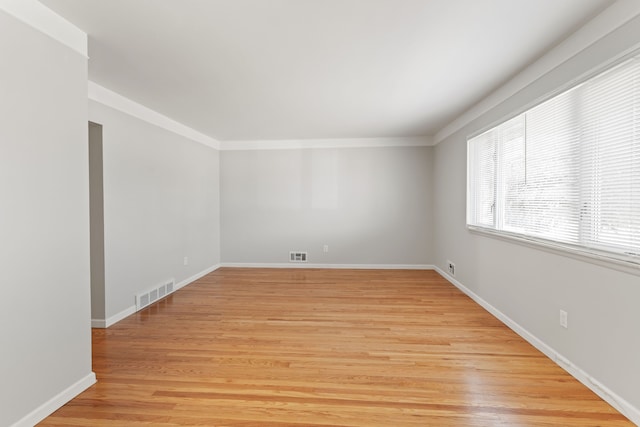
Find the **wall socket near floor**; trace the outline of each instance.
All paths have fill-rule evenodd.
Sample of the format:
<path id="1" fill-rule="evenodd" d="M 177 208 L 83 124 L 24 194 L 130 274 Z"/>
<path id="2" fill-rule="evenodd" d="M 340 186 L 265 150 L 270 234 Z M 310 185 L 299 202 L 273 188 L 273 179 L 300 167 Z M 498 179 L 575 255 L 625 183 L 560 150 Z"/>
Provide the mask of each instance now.
<path id="1" fill-rule="evenodd" d="M 567 328 L 568 328 L 568 313 L 564 310 L 560 310 L 559 322 L 562 327 Z"/>
<path id="2" fill-rule="evenodd" d="M 183 259 L 183 265 L 186 266 L 189 264 L 189 260 L 187 256 L 186 255 Z"/>
<path id="3" fill-rule="evenodd" d="M 452 276 L 455 276 L 455 264 L 452 262 L 448 260 L 446 261 L 447 265 L 447 269 L 448 273 Z"/>
<path id="4" fill-rule="evenodd" d="M 325 244 L 323 247 L 323 251 L 324 253 L 328 253 L 329 251 L 329 245 Z"/>

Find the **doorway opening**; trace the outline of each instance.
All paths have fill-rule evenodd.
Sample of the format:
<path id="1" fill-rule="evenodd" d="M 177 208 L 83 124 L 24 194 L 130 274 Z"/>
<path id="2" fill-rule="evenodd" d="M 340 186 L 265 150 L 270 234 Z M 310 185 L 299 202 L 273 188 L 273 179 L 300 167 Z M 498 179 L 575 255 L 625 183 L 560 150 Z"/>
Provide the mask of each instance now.
<path id="1" fill-rule="evenodd" d="M 92 327 L 106 328 L 105 279 L 104 220 L 103 168 L 103 128 L 100 124 L 89 122 L 88 130 L 89 134 L 88 142 L 89 148 L 89 189 L 90 211 L 90 242 L 91 318 Z"/>

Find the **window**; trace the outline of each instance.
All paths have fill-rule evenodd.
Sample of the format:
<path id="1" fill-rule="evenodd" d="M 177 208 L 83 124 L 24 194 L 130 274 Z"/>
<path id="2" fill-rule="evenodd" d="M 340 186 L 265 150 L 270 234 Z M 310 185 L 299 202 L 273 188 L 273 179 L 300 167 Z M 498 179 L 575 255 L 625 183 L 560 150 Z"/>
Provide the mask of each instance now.
<path id="1" fill-rule="evenodd" d="M 640 55 L 623 62 L 495 127 L 468 139 L 468 184 L 467 223 L 470 228 L 550 243 L 640 264 Z"/>

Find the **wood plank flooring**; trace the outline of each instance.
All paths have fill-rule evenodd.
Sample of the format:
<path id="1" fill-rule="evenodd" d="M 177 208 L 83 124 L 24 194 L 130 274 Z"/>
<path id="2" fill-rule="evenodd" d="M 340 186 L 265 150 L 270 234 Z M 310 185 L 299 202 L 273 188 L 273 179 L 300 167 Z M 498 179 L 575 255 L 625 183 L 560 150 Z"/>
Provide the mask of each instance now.
<path id="1" fill-rule="evenodd" d="M 254 269 L 221 268 L 163 300 L 105 330 L 93 329 L 93 366 L 99 382 L 42 422 L 41 426 L 260 426 L 268 427 L 319 426 L 457 426 L 632 426 L 633 424 L 433 271 Z"/>

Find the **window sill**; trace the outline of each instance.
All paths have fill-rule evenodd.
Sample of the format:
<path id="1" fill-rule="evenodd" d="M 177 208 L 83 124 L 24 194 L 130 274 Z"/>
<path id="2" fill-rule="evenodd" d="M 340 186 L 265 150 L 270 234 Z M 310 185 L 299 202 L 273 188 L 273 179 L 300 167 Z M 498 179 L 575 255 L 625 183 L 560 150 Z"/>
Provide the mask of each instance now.
<path id="1" fill-rule="evenodd" d="M 617 256 L 615 254 L 593 250 L 580 248 L 569 245 L 526 236 L 469 225 L 467 225 L 467 229 L 472 233 L 526 246 L 559 255 L 564 256 L 597 265 L 640 276 L 640 258 L 631 256 L 627 257 L 623 255 Z"/>

